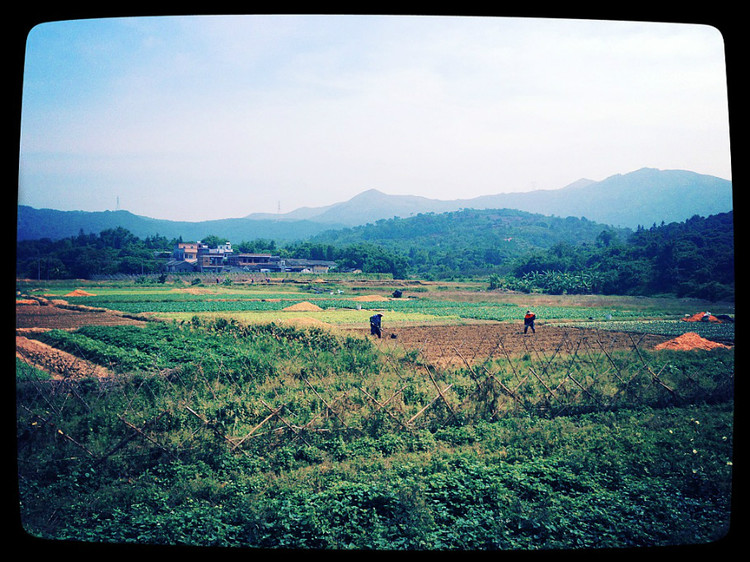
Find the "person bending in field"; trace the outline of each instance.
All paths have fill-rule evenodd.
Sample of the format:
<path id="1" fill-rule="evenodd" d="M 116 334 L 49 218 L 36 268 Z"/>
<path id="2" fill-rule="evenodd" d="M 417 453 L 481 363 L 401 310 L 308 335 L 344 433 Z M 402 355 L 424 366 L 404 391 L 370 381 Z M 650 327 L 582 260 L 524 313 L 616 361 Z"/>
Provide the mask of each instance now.
<path id="1" fill-rule="evenodd" d="M 525 335 L 530 327 L 532 333 L 535 333 L 535 327 L 534 323 L 536 318 L 534 313 L 527 309 L 524 319 L 524 333 Z"/>
<path id="2" fill-rule="evenodd" d="M 370 317 L 370 321 L 371 335 L 375 335 L 379 338 L 381 338 L 381 322 L 382 314 L 378 313 Z"/>

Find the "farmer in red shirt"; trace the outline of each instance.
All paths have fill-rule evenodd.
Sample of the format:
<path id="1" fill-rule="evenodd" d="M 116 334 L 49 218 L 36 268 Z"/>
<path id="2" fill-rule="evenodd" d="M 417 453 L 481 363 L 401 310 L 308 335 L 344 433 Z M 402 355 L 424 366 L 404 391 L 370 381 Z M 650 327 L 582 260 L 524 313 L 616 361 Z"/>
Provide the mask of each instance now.
<path id="1" fill-rule="evenodd" d="M 526 334 L 528 329 L 531 328 L 532 333 L 535 333 L 535 328 L 534 324 L 535 318 L 535 314 L 528 310 L 527 309 L 524 319 L 524 334 Z"/>

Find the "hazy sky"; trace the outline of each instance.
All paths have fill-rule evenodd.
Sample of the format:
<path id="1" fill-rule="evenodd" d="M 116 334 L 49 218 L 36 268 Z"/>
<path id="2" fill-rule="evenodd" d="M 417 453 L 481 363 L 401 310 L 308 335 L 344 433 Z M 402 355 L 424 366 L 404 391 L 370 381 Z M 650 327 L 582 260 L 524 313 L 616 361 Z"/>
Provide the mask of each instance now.
<path id="1" fill-rule="evenodd" d="M 596 180 L 646 167 L 689 170 L 731 179 L 724 43 L 720 32 L 710 25 L 473 17 L 391 16 L 202 16 L 99 19 L 43 23 L 28 35 L 23 89 L 18 202 L 40 208 L 99 211 L 118 208 L 149 217 L 194 221 L 333 204 L 373 187 L 386 193 L 453 199 L 516 191 L 560 188 L 583 177 Z"/>

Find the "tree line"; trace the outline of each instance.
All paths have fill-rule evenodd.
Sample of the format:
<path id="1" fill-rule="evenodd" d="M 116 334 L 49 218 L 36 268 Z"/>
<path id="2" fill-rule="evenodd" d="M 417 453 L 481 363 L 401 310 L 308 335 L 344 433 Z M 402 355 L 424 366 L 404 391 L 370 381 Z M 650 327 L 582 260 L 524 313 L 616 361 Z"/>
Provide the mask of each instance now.
<path id="1" fill-rule="evenodd" d="M 104 230 L 97 234 L 80 232 L 78 235 L 57 240 L 46 238 L 35 240 L 25 240 L 17 242 L 16 276 L 20 278 L 41 279 L 66 279 L 77 278 L 86 279 L 101 275 L 145 275 L 162 273 L 175 245 L 183 242 L 182 238 L 168 239 L 158 234 L 141 239 L 122 227 Z M 244 253 L 270 253 L 285 258 L 334 261 L 340 269 L 356 269 L 368 273 L 388 273 L 399 279 L 407 276 L 409 264 L 406 256 L 388 250 L 372 243 L 358 243 L 340 247 L 329 244 L 298 242 L 278 247 L 276 241 L 268 239 L 255 239 L 234 245 L 237 251 Z M 200 241 L 212 247 L 225 243 L 226 239 L 210 233 Z"/>
<path id="2" fill-rule="evenodd" d="M 704 217 L 695 216 L 684 222 L 640 227 L 635 231 L 611 228 L 584 219 L 548 217 L 507 210 L 479 211 L 469 210 L 437 215 L 429 214 L 409 218 L 382 220 L 374 224 L 336 231 L 280 246 L 273 239 L 257 239 L 234 244 L 238 252 L 270 253 L 286 258 L 334 261 L 339 269 L 391 274 L 395 278 L 451 279 L 477 277 L 489 279 L 490 287 L 553 293 L 585 293 L 651 295 L 665 293 L 716 300 L 734 299 L 734 241 L 733 212 Z M 183 240 L 156 235 L 140 239 L 121 226 L 94 234 L 83 234 L 59 240 L 26 240 L 17 242 L 17 277 L 38 279 L 90 278 L 96 275 L 161 273 L 174 245 Z M 227 240 L 211 233 L 202 240 L 212 247 Z"/>
<path id="3" fill-rule="evenodd" d="M 568 243 L 559 243 L 544 252 L 534 252 L 516 262 L 510 274 L 502 278 L 496 275 L 490 279 L 491 286 L 527 291 L 538 290 L 549 293 L 580 293 L 644 295 L 673 294 L 679 297 L 691 297 L 712 300 L 734 300 L 735 272 L 733 211 L 707 217 L 695 216 L 685 222 L 655 225 L 648 229 L 640 227 L 624 241 L 614 238 L 603 232 L 595 245 L 575 245 Z"/>

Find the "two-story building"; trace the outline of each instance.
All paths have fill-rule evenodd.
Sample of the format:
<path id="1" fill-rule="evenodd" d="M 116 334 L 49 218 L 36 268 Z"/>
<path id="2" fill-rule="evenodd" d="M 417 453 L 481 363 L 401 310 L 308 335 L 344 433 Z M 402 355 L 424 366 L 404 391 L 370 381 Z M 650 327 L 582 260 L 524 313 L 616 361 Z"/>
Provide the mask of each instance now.
<path id="1" fill-rule="evenodd" d="M 193 261 L 193 262 L 197 260 L 198 249 L 199 243 L 178 243 L 175 247 L 172 254 L 172 259 L 176 260 Z"/>
<path id="2" fill-rule="evenodd" d="M 198 271 L 205 272 L 222 272 L 227 264 L 227 258 L 234 253 L 230 242 L 220 245 L 215 248 L 211 248 L 206 244 L 198 241 L 197 258 L 197 265 Z"/>
<path id="3" fill-rule="evenodd" d="M 205 243 L 199 241 L 194 243 L 180 243 L 176 244 L 173 250 L 171 259 L 166 264 L 167 271 L 172 272 L 215 272 L 222 271 L 225 265 L 226 257 L 232 254 L 233 250 L 230 241 L 215 248 L 211 248 Z"/>
<path id="4" fill-rule="evenodd" d="M 177 243 L 172 253 L 172 258 L 166 264 L 167 271 L 172 273 L 183 272 L 208 272 L 215 273 L 236 271 L 253 272 L 285 272 L 326 273 L 336 266 L 335 262 L 315 260 L 289 259 L 283 259 L 279 256 L 266 253 L 235 253 L 229 241 L 215 248 L 211 248 L 199 240 L 197 243 Z"/>

